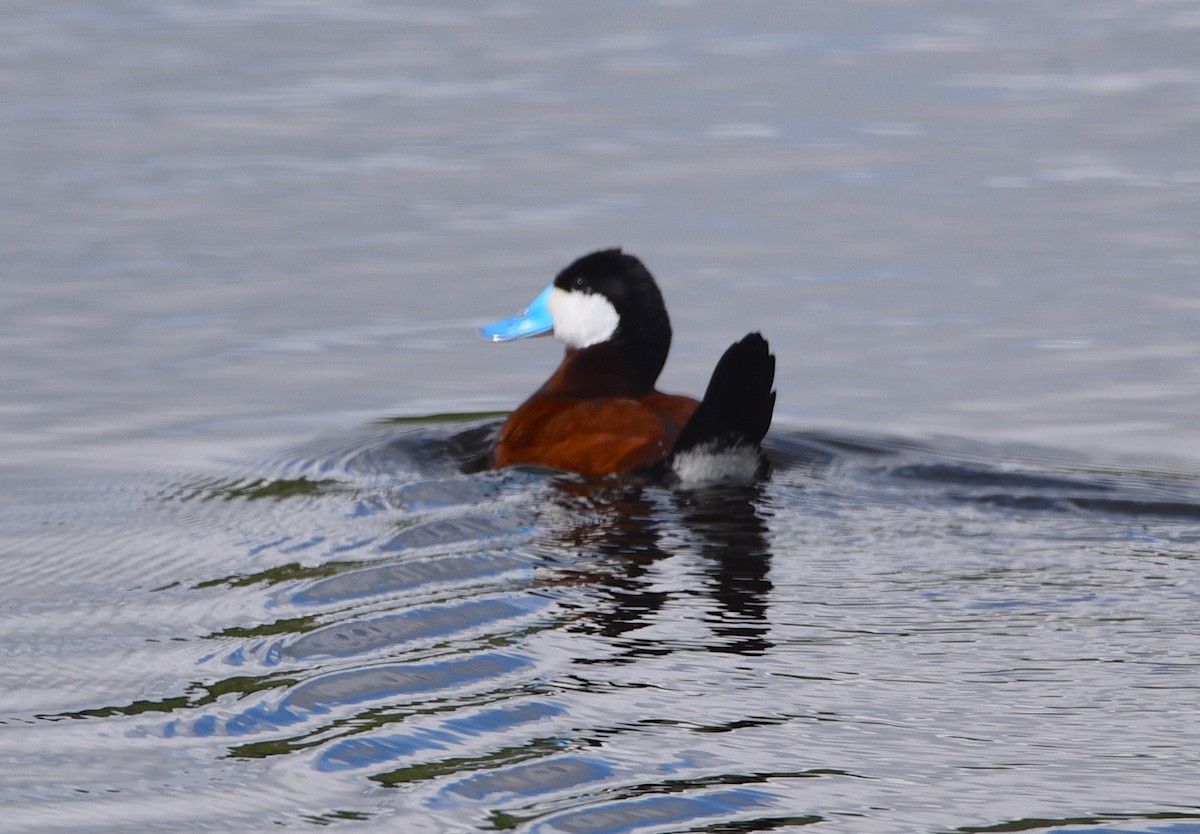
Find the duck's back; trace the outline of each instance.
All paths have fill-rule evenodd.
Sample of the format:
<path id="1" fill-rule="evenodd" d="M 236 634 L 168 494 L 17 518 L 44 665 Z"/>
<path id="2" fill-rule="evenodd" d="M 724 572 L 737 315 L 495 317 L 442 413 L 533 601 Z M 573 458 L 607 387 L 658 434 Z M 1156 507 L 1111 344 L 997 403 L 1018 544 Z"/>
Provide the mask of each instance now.
<path id="1" fill-rule="evenodd" d="M 584 397 L 543 392 L 533 396 L 512 414 L 501 429 L 493 454 L 493 466 L 534 465 L 575 472 L 592 477 L 624 474 L 658 464 L 670 453 L 682 429 L 698 406 L 698 401 L 690 397 L 653 392 L 639 397 Z"/>

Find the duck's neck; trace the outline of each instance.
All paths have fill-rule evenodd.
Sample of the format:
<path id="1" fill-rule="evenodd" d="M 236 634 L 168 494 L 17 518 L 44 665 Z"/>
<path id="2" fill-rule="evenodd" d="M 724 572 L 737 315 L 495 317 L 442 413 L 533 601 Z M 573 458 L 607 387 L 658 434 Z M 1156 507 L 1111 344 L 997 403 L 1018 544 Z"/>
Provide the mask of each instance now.
<path id="1" fill-rule="evenodd" d="M 559 367 L 542 388 L 544 392 L 570 396 L 598 397 L 617 396 L 642 396 L 654 390 L 655 383 L 665 361 L 666 351 L 660 356 L 635 353 L 612 342 L 604 343 L 581 349 L 568 348 Z"/>

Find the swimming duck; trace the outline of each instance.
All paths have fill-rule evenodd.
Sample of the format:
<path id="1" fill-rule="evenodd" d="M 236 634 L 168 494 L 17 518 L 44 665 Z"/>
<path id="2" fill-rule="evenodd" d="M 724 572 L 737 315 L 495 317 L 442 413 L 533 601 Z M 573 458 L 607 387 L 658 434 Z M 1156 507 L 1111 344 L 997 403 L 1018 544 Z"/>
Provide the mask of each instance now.
<path id="1" fill-rule="evenodd" d="M 491 341 L 509 341 L 550 332 L 566 346 L 563 360 L 551 377 L 509 416 L 501 428 L 490 458 L 493 467 L 534 465 L 599 477 L 630 475 L 668 476 L 686 482 L 752 479 L 765 468 L 759 445 L 771 422 L 775 400 L 774 379 L 775 359 L 760 333 L 751 333 L 730 347 L 717 364 L 703 399 L 659 392 L 655 386 L 670 349 L 672 332 L 662 295 L 653 277 L 639 259 L 616 248 L 586 254 L 563 269 L 523 314 L 482 328 L 480 334 Z"/>

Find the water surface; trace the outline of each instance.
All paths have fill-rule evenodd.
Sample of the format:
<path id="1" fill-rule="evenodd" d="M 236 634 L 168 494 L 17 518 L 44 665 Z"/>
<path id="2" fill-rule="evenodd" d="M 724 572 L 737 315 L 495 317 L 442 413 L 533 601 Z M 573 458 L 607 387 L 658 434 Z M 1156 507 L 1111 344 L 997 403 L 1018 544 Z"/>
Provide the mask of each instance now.
<path id="1" fill-rule="evenodd" d="M 0 142 L 9 163 L 0 184 L 0 566 L 0 831 L 506 830 L 600 834 L 798 830 L 841 832 L 1121 831 L 1190 834 L 1200 830 L 1196 563 L 1200 530 L 1199 227 L 1200 19 L 1190 3 L 624 3 L 592 8 L 521 2 L 476 4 L 92 2 L 7 5 L 0 56 Z M 765 332 L 780 359 L 772 477 L 753 488 L 686 492 L 478 469 L 496 420 L 547 376 L 558 355 L 549 340 L 495 347 L 474 338 L 475 326 L 519 309 L 572 257 L 614 243 L 640 255 L 660 278 L 676 327 L 664 388 L 699 393 L 723 347 L 753 328 Z"/>
<path id="2" fill-rule="evenodd" d="M 465 473 L 497 424 L 486 419 L 426 424 L 392 423 L 315 441 L 283 458 L 183 482 L 86 482 L 24 491 L 11 506 L 28 531 L 12 585 L 23 591 L 6 602 L 6 817 L 15 830 L 238 830 L 339 822 L 365 829 L 586 831 L 771 830 L 809 824 L 836 831 L 1041 830 L 1084 820 L 1157 832 L 1156 819 L 1200 821 L 1187 787 L 1200 775 L 1196 732 L 1195 558 L 1200 537 L 1200 481 L 1183 471 L 1131 471 L 1020 449 L 777 430 L 770 445 L 776 470 L 762 485 L 683 492 L 648 485 L 594 484 L 527 473 Z M 70 518 L 50 526 L 46 506 L 74 508 Z"/>

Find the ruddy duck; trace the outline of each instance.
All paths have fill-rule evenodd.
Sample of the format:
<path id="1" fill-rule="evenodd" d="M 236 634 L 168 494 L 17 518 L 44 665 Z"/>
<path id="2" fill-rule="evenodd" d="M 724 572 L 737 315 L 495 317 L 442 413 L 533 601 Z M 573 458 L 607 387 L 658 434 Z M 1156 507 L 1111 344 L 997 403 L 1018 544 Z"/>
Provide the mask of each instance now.
<path id="1" fill-rule="evenodd" d="M 774 381 L 775 359 L 762 335 L 752 332 L 727 350 L 715 368 L 703 399 L 663 393 L 654 388 L 670 348 L 672 331 L 661 293 L 651 274 L 637 258 L 614 248 L 584 255 L 560 272 L 523 314 L 480 329 L 482 337 L 495 341 L 507 341 L 551 332 L 566 346 L 563 361 L 547 382 L 512 413 L 501 428 L 491 456 L 492 467 L 534 465 L 599 477 L 639 474 L 675 478 L 685 483 L 752 479 L 765 468 L 759 445 L 771 422 L 775 400 Z"/>

